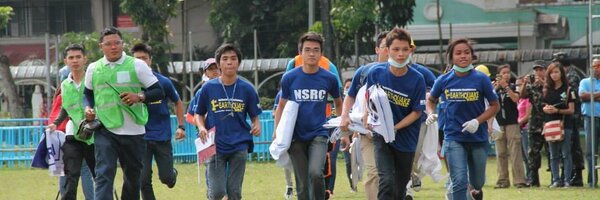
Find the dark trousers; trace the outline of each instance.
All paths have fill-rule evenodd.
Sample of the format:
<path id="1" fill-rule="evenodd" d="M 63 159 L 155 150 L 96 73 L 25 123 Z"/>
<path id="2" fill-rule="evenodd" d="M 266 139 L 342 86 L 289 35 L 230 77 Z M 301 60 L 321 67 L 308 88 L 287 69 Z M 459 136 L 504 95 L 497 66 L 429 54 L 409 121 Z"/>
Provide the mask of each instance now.
<path id="1" fill-rule="evenodd" d="M 121 199 L 132 200 L 140 200 L 140 179 L 141 171 L 143 166 L 142 159 L 146 146 L 143 134 L 139 135 L 118 135 L 102 128 L 94 134 L 95 140 L 95 150 L 96 166 L 95 171 L 96 175 L 95 182 L 95 199 L 100 200 L 112 200 L 113 186 L 117 168 L 117 160 L 119 160 L 123 173 L 123 181 Z"/>
<path id="2" fill-rule="evenodd" d="M 571 147 L 572 161 L 573 167 L 573 171 L 580 171 L 584 169 L 585 168 L 583 151 L 582 151 L 579 133 L 579 128 L 581 124 L 581 121 L 579 115 L 571 117 L 571 122 L 573 123 L 572 130 L 572 135 L 571 140 L 572 138 Z"/>
<path id="3" fill-rule="evenodd" d="M 95 176 L 94 171 L 95 162 L 94 153 L 94 145 L 87 145 L 86 143 L 76 140 L 75 140 L 74 136 L 70 135 L 66 137 L 65 142 L 62 147 L 63 153 L 64 170 L 66 178 L 65 189 L 66 189 L 61 199 L 76 199 L 78 183 L 79 178 L 81 174 L 81 166 L 84 158 L 91 172 L 93 177 Z"/>
<path id="4" fill-rule="evenodd" d="M 399 152 L 385 142 L 381 135 L 375 134 L 373 137 L 376 166 L 378 170 L 379 180 L 379 189 L 377 197 L 381 200 L 390 200 L 394 199 L 403 200 L 406 195 L 406 186 L 411 177 L 412 167 L 412 162 L 414 158 L 414 152 Z"/>
<path id="5" fill-rule="evenodd" d="M 529 132 L 529 147 L 528 158 L 529 162 L 528 167 L 530 171 L 535 171 L 536 173 L 541 166 L 541 154 L 542 148 L 546 142 L 543 136 L 540 132 Z"/>
<path id="6" fill-rule="evenodd" d="M 156 199 L 154 193 L 152 183 L 152 160 L 155 159 L 158 170 L 158 176 L 162 183 L 168 186 L 172 187 L 176 182 L 175 175 L 173 167 L 173 160 L 171 140 L 163 141 L 154 141 L 146 140 L 146 149 L 145 153 L 143 157 L 143 167 L 141 177 L 141 192 L 143 200 L 151 200 Z"/>
<path id="7" fill-rule="evenodd" d="M 330 157 L 330 158 L 331 175 L 325 178 L 327 190 L 329 190 L 333 195 L 334 191 L 337 171 L 337 159 L 340 148 L 340 140 L 339 140 L 334 144 L 328 143 L 328 146 L 332 146 L 332 148 L 330 152 L 329 151 Z M 352 186 L 351 171 L 351 161 L 350 152 L 346 151 L 341 153 L 344 153 L 346 174 L 350 184 L 352 190 L 356 186 Z"/>

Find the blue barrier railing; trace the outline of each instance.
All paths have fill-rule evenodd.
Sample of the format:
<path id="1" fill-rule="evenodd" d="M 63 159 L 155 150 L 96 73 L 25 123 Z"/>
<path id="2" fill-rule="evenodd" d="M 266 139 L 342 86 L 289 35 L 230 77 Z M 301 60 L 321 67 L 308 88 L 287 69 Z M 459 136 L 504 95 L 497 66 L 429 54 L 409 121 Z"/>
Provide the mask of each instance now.
<path id="1" fill-rule="evenodd" d="M 40 139 L 44 131 L 47 119 L 43 118 L 35 118 L 33 119 L 0 119 L 0 168 L 30 167 L 32 159 Z M 267 161 L 271 160 L 268 148 L 271 143 L 274 123 L 271 111 L 264 111 L 259 117 L 261 122 L 262 132 L 260 136 L 252 138 L 255 144 L 254 148 L 254 152 L 248 155 L 248 160 L 253 161 Z M 174 158 L 176 162 L 185 163 L 196 162 L 196 154 L 194 142 L 196 138 L 197 132 L 195 125 L 185 123 L 187 137 L 183 140 L 177 141 L 173 137 L 172 141 Z M 174 133 L 177 126 L 177 121 L 175 115 L 171 116 L 172 132 Z"/>

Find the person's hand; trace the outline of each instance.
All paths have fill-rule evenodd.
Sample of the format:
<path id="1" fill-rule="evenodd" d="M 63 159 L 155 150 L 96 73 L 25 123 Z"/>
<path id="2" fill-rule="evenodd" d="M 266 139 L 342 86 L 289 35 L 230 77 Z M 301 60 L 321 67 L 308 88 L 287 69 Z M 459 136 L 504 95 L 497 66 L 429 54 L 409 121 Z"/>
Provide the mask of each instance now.
<path id="1" fill-rule="evenodd" d="M 342 146 L 344 147 L 340 149 L 340 151 L 345 152 L 349 150 L 351 145 L 351 143 L 349 137 L 344 137 L 340 138 L 340 146 Z"/>
<path id="2" fill-rule="evenodd" d="M 362 123 L 364 128 L 369 129 L 370 129 L 369 125 L 368 124 L 368 112 L 364 112 L 362 119 Z"/>
<path id="3" fill-rule="evenodd" d="M 186 138 L 186 134 L 184 130 L 180 128 L 177 128 L 175 138 L 177 140 L 182 140 Z"/>
<path id="4" fill-rule="evenodd" d="M 341 131 L 345 132 L 349 131 L 348 127 L 350 123 L 350 120 L 348 115 L 343 115 L 341 116 L 340 129 Z"/>
<path id="5" fill-rule="evenodd" d="M 206 143 L 208 136 L 208 132 L 205 127 L 198 127 L 198 137 L 201 139 L 202 143 Z"/>
<path id="6" fill-rule="evenodd" d="M 250 131 L 250 133 L 254 136 L 260 136 L 261 132 L 261 125 L 259 120 L 255 120 L 257 121 L 254 123 L 252 123 L 252 127 Z"/>
<path id="7" fill-rule="evenodd" d="M 462 132 L 468 132 L 472 134 L 476 132 L 479 127 L 479 121 L 477 119 L 473 119 L 471 120 L 466 122 L 461 126 L 463 127 Z"/>
<path id="8" fill-rule="evenodd" d="M 56 130 L 56 125 L 54 123 L 50 123 L 47 127 L 46 130 L 51 132 Z"/>
<path id="9" fill-rule="evenodd" d="M 426 125 L 430 125 L 434 123 L 437 120 L 438 116 L 437 114 L 429 114 L 427 117 L 426 122 L 425 120 Z"/>
<path id="10" fill-rule="evenodd" d="M 130 106 L 136 103 L 141 102 L 141 100 L 138 94 L 136 93 L 129 92 L 125 92 L 120 94 L 120 97 L 123 103 L 129 106 Z"/>
<path id="11" fill-rule="evenodd" d="M 89 107 L 86 107 L 85 110 L 85 117 L 86 121 L 93 121 L 95 119 L 96 115 L 95 111 L 93 111 L 95 110 Z"/>
<path id="12" fill-rule="evenodd" d="M 544 85 L 544 81 L 539 76 L 535 75 L 535 80 L 534 84 L 539 85 L 537 86 L 541 85 Z"/>
<path id="13" fill-rule="evenodd" d="M 553 114 L 558 113 L 558 109 L 552 105 L 547 105 L 543 107 L 543 109 L 544 113 L 551 114 Z"/>

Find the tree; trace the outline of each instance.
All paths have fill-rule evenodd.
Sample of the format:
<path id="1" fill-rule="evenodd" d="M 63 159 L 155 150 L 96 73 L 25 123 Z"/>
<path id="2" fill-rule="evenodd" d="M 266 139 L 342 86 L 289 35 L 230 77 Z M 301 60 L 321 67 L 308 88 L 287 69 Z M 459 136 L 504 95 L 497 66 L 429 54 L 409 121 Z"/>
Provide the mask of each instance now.
<path id="1" fill-rule="evenodd" d="M 377 6 L 375 1 L 369 0 L 335 0 L 331 13 L 332 17 L 332 22 L 334 26 L 337 40 L 336 45 L 340 50 L 336 53 L 341 58 L 349 56 L 352 54 L 356 55 L 355 63 L 358 63 L 358 55 L 360 55 L 363 49 L 362 53 L 371 54 L 373 48 L 365 48 L 365 46 L 370 47 L 372 46 L 368 44 L 373 44 L 372 39 L 374 35 L 374 26 L 377 16 Z M 349 51 L 353 48 L 354 52 Z"/>
<path id="2" fill-rule="evenodd" d="M 297 38 L 307 30 L 306 25 L 308 20 L 307 11 L 308 4 L 304 1 L 259 0 L 210 0 L 212 7 L 210 12 L 209 21 L 214 29 L 218 36 L 219 42 L 231 42 L 238 45 L 247 58 L 253 56 L 253 29 L 257 30 L 259 48 L 258 53 L 259 57 L 267 58 L 278 57 L 290 57 L 298 54 L 297 45 Z"/>
<path id="3" fill-rule="evenodd" d="M 385 30 L 390 30 L 396 26 L 403 27 L 412 22 L 413 20 L 413 10 L 416 5 L 414 0 L 378 0 L 379 10 L 378 21 L 377 23 Z"/>
<path id="4" fill-rule="evenodd" d="M 19 101 L 19 97 L 17 93 L 17 88 L 12 76 L 10 69 L 9 61 L 7 56 L 2 52 L 0 55 L 0 75 L 2 78 L 2 84 L 4 89 L 4 93 L 8 99 L 8 110 L 11 118 L 20 118 L 24 117 L 22 106 Z M 11 7 L 0 7 L 0 29 L 4 29 L 8 23 L 10 17 L 13 13 Z"/>
<path id="5" fill-rule="evenodd" d="M 169 31 L 167 25 L 169 18 L 176 16 L 176 12 L 178 7 L 178 0 L 143 0 L 145 1 L 137 0 L 122 0 L 120 6 L 125 13 L 129 14 L 134 22 L 142 27 L 143 31 L 142 40 L 148 44 L 153 48 L 152 56 L 153 58 L 153 64 L 152 68 L 169 77 L 167 66 L 170 59 L 166 52 L 173 47 L 167 43 L 167 38 Z"/>

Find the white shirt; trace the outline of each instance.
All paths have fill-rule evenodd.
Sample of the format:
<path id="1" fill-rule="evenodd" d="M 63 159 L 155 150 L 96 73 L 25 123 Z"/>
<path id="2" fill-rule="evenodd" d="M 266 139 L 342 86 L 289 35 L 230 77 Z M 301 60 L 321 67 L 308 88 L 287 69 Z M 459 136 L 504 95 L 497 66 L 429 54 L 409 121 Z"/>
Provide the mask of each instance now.
<path id="1" fill-rule="evenodd" d="M 123 126 L 116 128 L 108 128 L 108 130 L 118 135 L 140 135 L 145 133 L 145 126 L 136 124 L 133 119 L 129 114 L 122 110 L 124 121 Z M 139 59 L 134 59 L 134 65 L 137 77 L 141 84 L 146 88 L 148 88 L 159 81 L 154 75 L 148 66 L 145 62 Z M 85 87 L 90 90 L 93 90 L 92 84 L 93 72 L 98 60 L 88 66 L 85 77 Z M 115 62 L 111 62 L 107 60 L 106 55 L 101 59 L 107 67 L 114 68 L 118 64 L 122 64 L 125 60 L 126 55 L 123 51 L 121 58 Z"/>

